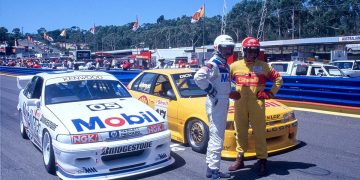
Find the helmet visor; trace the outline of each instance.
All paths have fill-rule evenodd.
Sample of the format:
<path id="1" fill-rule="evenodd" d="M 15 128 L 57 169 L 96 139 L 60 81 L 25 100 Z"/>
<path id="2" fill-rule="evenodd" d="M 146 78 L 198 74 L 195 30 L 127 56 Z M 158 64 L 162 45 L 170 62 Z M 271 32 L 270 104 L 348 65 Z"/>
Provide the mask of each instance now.
<path id="1" fill-rule="evenodd" d="M 219 44 L 218 49 L 219 52 L 222 56 L 227 57 L 232 55 L 234 51 L 234 45 L 220 45 Z"/>
<path id="2" fill-rule="evenodd" d="M 251 53 L 259 54 L 260 52 L 260 48 L 258 47 L 248 47 L 244 48 L 244 51 L 247 51 L 245 52 L 250 54 Z"/>

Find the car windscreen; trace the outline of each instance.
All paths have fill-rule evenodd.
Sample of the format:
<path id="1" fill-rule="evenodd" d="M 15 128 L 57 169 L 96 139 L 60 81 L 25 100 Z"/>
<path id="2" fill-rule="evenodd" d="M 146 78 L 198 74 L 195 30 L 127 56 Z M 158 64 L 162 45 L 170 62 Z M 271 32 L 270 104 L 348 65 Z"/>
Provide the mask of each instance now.
<path id="1" fill-rule="evenodd" d="M 118 98 L 131 97 L 131 96 L 124 86 L 120 82 L 113 80 L 83 80 L 79 81 L 74 81 L 60 82 L 46 85 L 45 90 L 45 105 L 70 102 L 81 101 L 93 100 L 100 99 L 105 99 Z"/>
<path id="2" fill-rule="evenodd" d="M 273 68 L 278 72 L 287 72 L 288 64 L 271 64 L 272 68 Z"/>
<path id="3" fill-rule="evenodd" d="M 353 62 L 334 62 L 333 64 L 339 68 L 340 69 L 352 69 L 353 65 Z"/>
<path id="4" fill-rule="evenodd" d="M 188 72 L 190 73 L 173 74 L 172 77 L 173 79 L 177 89 L 178 89 L 179 93 L 182 97 L 205 97 L 207 93 L 203 90 L 201 89 L 195 84 L 194 77 L 195 72 Z"/>
<path id="5" fill-rule="evenodd" d="M 324 67 L 326 70 L 330 75 L 331 76 L 345 76 L 337 67 L 329 66 L 324 66 Z"/>

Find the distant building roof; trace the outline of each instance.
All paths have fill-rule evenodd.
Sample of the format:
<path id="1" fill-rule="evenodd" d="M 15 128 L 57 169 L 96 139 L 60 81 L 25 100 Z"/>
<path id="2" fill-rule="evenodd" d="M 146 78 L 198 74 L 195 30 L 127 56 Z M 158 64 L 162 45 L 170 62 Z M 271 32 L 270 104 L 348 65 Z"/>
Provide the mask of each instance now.
<path id="1" fill-rule="evenodd" d="M 157 58 L 166 59 L 164 60 L 175 59 L 177 57 L 186 57 L 191 56 L 191 53 L 187 53 L 184 48 L 174 48 L 170 49 L 157 49 L 153 55 L 157 57 Z"/>

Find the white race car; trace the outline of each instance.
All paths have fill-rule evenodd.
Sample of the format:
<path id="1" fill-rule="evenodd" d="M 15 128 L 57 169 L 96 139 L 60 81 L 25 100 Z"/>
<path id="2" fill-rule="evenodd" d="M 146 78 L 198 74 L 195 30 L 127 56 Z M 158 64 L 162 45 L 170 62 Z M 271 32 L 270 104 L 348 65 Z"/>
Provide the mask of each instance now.
<path id="1" fill-rule="evenodd" d="M 124 85 L 119 82 L 114 76 L 104 72 L 78 72 L 64 72 L 42 73 L 32 76 L 19 76 L 17 82 L 20 89 L 18 105 L 21 135 L 24 139 L 28 138 L 42 151 L 45 168 L 49 173 L 56 174 L 63 179 L 108 179 L 129 176 L 154 170 L 170 165 L 174 161 L 170 154 L 170 134 L 167 123 L 157 112 L 131 96 Z M 21 85 L 29 81 L 25 87 Z"/>

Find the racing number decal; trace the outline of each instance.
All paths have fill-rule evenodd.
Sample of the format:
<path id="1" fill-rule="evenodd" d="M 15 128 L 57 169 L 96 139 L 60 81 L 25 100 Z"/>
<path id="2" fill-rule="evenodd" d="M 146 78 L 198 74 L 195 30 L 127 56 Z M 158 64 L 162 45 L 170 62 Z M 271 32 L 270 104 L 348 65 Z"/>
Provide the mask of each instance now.
<path id="1" fill-rule="evenodd" d="M 154 110 L 157 111 L 167 122 L 167 113 L 168 101 L 162 100 L 157 100 L 155 101 Z"/>
<path id="2" fill-rule="evenodd" d="M 119 104 L 115 103 L 102 103 L 98 104 L 86 105 L 91 111 L 99 111 L 111 109 L 118 109 L 122 108 Z"/>

